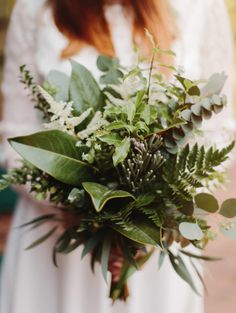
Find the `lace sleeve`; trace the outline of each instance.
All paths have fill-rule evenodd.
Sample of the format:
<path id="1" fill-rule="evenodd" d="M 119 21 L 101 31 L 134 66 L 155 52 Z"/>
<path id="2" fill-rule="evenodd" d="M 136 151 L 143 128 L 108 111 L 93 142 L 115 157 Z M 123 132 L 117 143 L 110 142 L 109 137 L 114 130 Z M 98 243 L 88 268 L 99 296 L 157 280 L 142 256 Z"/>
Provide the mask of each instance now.
<path id="1" fill-rule="evenodd" d="M 20 159 L 18 157 L 7 143 L 6 140 L 8 137 L 20 135 L 33 131 L 39 128 L 39 123 L 36 112 L 27 94 L 27 92 L 19 81 L 19 69 L 20 65 L 26 64 L 33 75 L 37 80 L 36 70 L 34 60 L 34 45 L 35 23 L 33 16 L 30 11 L 26 0 L 18 0 L 12 14 L 8 31 L 5 52 L 5 63 L 4 68 L 2 89 L 3 97 L 3 119 L 1 125 L 1 130 L 3 137 L 4 154 L 7 161 L 7 166 L 11 166 L 15 165 L 15 159 Z"/>
<path id="2" fill-rule="evenodd" d="M 209 121 L 205 122 L 204 128 L 208 133 L 209 138 L 220 146 L 225 144 L 229 140 L 229 136 L 235 135 L 234 103 L 233 94 L 233 79 L 234 81 L 233 73 L 234 69 L 233 56 L 233 40 L 229 17 L 224 1 L 225 0 L 205 0 L 206 9 L 205 12 L 204 30 L 205 29 L 201 47 L 201 61 L 202 77 L 207 78 L 212 74 L 216 72 L 225 72 L 228 77 L 224 88 L 223 93 L 227 95 L 228 101 L 228 105 L 224 110 Z"/>

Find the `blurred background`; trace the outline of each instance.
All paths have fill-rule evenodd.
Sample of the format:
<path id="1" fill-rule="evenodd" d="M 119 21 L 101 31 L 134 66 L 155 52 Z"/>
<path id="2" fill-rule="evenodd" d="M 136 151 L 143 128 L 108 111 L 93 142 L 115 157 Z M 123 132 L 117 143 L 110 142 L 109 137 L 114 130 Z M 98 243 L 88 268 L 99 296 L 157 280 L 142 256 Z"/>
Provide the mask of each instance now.
<path id="1" fill-rule="evenodd" d="M 219 262 L 214 262 L 210 264 L 205 264 L 205 276 L 208 293 L 205 297 L 205 301 L 206 313 L 220 313 L 224 312 L 231 313 L 236 313 L 236 307 L 236 242 L 229 239 L 221 238 L 215 242 L 211 243 L 205 254 L 219 256 L 224 256 L 224 260 Z M 10 189 L 0 193 L 0 266 L 7 234 L 15 204 L 17 200 L 17 194 Z M 4 48 L 4 44 L 7 26 L 10 14 L 14 4 L 14 0 L 0 0 L 0 84 L 1 84 L 4 56 L 3 52 Z M 218 192 L 218 198 L 235 197 L 236 195 L 236 164 L 229 169 L 230 181 L 225 190 Z M 234 36 L 235 48 L 236 50 L 236 0 L 225 0 L 230 14 Z M 236 78 L 235 80 L 235 112 L 236 110 Z M 0 167 L 0 173 L 4 173 L 4 169 Z M 1 107 L 2 98 L 0 93 L 0 109 Z M 236 58 L 235 60 L 235 68 L 236 66 Z"/>

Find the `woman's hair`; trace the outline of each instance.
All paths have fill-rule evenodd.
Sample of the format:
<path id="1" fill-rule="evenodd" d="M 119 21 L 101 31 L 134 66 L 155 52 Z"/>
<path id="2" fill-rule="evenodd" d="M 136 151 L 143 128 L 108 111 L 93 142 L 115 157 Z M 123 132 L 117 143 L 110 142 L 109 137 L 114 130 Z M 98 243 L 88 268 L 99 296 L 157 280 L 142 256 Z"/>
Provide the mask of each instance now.
<path id="1" fill-rule="evenodd" d="M 109 26 L 105 17 L 104 6 L 113 3 L 121 3 L 127 15 L 132 17 L 133 29 L 133 40 L 138 46 L 142 42 L 143 53 L 148 54 L 151 49 L 151 44 L 145 33 L 145 28 L 152 34 L 155 40 L 161 48 L 166 49 L 170 48 L 171 43 L 175 36 L 174 20 L 169 7 L 168 8 L 168 0 L 82 0 L 48 0 L 50 5 L 52 6 L 55 22 L 59 30 L 67 36 L 70 42 L 68 46 L 62 53 L 62 57 L 68 57 L 76 53 L 83 45 L 93 45 L 100 53 L 113 56 L 114 52 Z"/>

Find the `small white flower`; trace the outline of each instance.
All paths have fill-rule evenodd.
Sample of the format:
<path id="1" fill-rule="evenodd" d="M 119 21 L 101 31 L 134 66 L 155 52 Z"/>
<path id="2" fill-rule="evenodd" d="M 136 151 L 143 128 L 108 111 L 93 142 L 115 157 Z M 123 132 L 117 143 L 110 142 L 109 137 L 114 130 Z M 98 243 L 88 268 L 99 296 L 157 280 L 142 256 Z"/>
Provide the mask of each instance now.
<path id="1" fill-rule="evenodd" d="M 75 132 L 75 128 L 83 122 L 90 114 L 92 110 L 92 108 L 88 109 L 79 116 L 77 117 L 73 116 L 73 103 L 71 102 L 55 101 L 52 96 L 41 87 L 39 86 L 38 88 L 40 92 L 44 98 L 48 103 L 50 105 L 49 112 L 52 113 L 51 120 L 49 123 L 44 124 L 44 127 L 48 129 L 57 129 L 67 133 L 71 135 L 76 135 Z"/>

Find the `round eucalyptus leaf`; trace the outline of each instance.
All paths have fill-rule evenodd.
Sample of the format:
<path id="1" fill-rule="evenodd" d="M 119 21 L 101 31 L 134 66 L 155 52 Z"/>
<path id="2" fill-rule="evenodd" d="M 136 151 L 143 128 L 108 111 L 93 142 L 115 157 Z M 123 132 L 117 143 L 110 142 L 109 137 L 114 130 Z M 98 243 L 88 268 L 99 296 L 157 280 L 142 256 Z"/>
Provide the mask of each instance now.
<path id="1" fill-rule="evenodd" d="M 198 103 L 194 104 L 192 107 L 191 105 L 191 110 L 195 115 L 200 116 L 201 116 L 202 107 L 201 107 L 200 103 Z"/>
<path id="2" fill-rule="evenodd" d="M 187 110 L 185 110 L 181 112 L 181 116 L 184 120 L 189 121 L 190 121 L 192 113 L 191 110 L 185 109 Z"/>
<path id="3" fill-rule="evenodd" d="M 195 196 L 195 202 L 197 207 L 210 213 L 214 213 L 218 211 L 219 207 L 218 201 L 216 199 L 213 195 L 206 193 L 201 193 Z"/>
<path id="4" fill-rule="evenodd" d="M 180 232 L 183 237 L 190 240 L 201 240 L 203 237 L 203 233 L 201 229 L 198 224 L 194 223 L 184 222 L 180 224 L 179 227 Z"/>
<path id="5" fill-rule="evenodd" d="M 219 213 L 223 216 L 227 218 L 232 218 L 236 216 L 236 199 L 234 198 L 230 199 L 229 199 L 223 202 L 223 205 L 222 203 L 220 211 Z"/>

